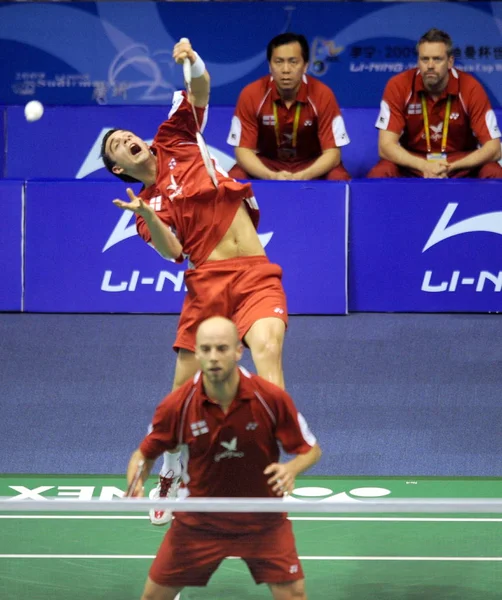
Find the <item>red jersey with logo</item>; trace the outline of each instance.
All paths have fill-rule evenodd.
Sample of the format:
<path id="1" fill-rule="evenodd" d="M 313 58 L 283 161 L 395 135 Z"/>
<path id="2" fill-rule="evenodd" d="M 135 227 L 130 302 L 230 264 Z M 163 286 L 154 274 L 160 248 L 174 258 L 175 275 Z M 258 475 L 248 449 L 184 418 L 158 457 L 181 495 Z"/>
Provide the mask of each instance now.
<path id="1" fill-rule="evenodd" d="M 308 452 L 316 442 L 305 421 L 286 392 L 269 382 L 240 368 L 240 383 L 236 397 L 225 414 L 218 404 L 208 398 L 204 390 L 200 372 L 194 377 L 164 399 L 157 408 L 153 421 L 153 430 L 141 443 L 140 450 L 148 459 L 155 459 L 165 451 L 181 446 L 184 471 L 181 495 L 195 497 L 275 497 L 263 471 L 271 463 L 279 461 L 280 444 L 287 454 L 300 454 Z M 176 513 L 176 517 L 182 523 L 199 528 L 222 530 L 227 532 L 247 530 L 258 531 L 286 518 L 284 513 L 249 514 L 245 513 Z"/>
<path id="2" fill-rule="evenodd" d="M 296 102 L 288 109 L 282 100 L 271 76 L 265 76 L 245 87 L 240 94 L 227 141 L 230 145 L 256 150 L 257 154 L 272 159 L 288 160 L 292 162 L 302 162 L 315 159 L 325 150 L 346 145 L 350 142 L 336 98 L 330 88 L 317 79 L 308 76 L 304 76 L 297 95 Z M 297 107 L 299 105 L 299 116 L 297 125 L 295 126 Z M 296 147 L 293 141 L 296 134 Z"/>
<path id="3" fill-rule="evenodd" d="M 455 69 L 450 69 L 447 87 L 436 101 L 426 92 L 421 74 L 418 69 L 410 69 L 391 78 L 385 88 L 376 127 L 383 130 L 388 130 L 400 135 L 400 144 L 410 152 L 428 153 L 426 138 L 424 131 L 424 119 L 422 105 L 422 94 L 425 98 L 429 124 L 431 152 L 440 154 L 443 135 L 445 116 L 448 98 L 451 97 L 451 104 L 445 152 L 471 151 L 490 140 L 501 136 L 496 117 L 487 95 L 481 84 L 471 75 Z"/>
<path id="4" fill-rule="evenodd" d="M 150 203 L 162 221 L 171 227 L 183 247 L 183 253 L 195 267 L 203 263 L 221 240 L 229 228 L 242 201 L 245 201 L 253 223 L 257 227 L 259 219 L 259 212 L 250 184 L 242 184 L 229 177 L 221 168 L 216 165 L 216 172 L 219 185 L 215 188 L 204 165 L 196 140 L 197 127 L 191 106 L 185 92 L 175 92 L 173 100 L 173 105 L 167 120 L 160 126 L 152 144 L 152 150 L 157 158 L 157 176 L 155 184 L 141 191 L 139 195 L 143 200 Z M 147 242 L 151 242 L 151 236 L 143 217 L 136 215 L 137 232 Z M 202 129 L 207 119 L 207 108 L 196 108 L 197 117 Z"/>

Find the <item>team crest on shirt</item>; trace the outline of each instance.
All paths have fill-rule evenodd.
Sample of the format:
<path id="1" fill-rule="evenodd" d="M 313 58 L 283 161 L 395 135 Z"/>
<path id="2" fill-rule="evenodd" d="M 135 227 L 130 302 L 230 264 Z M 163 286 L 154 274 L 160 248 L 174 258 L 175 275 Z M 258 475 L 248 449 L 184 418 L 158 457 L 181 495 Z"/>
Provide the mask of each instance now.
<path id="1" fill-rule="evenodd" d="M 272 126 L 276 125 L 275 124 L 275 119 L 274 115 L 263 115 L 262 117 L 262 121 L 263 125 Z"/>
<path id="2" fill-rule="evenodd" d="M 244 457 L 244 452 L 238 451 L 237 446 L 237 437 L 233 437 L 229 442 L 221 441 L 220 443 L 225 449 L 223 452 L 215 454 L 214 458 L 215 462 L 219 462 L 221 459 L 242 458 Z"/>
<path id="3" fill-rule="evenodd" d="M 149 201 L 149 206 L 155 211 L 160 211 L 161 209 L 161 203 L 162 197 L 160 196 L 154 196 L 156 197 L 152 197 Z"/>
<path id="4" fill-rule="evenodd" d="M 417 115 L 422 114 L 422 107 L 420 103 L 416 104 L 410 103 L 407 108 L 407 113 L 411 115 Z"/>
<path id="5" fill-rule="evenodd" d="M 209 429 L 205 420 L 201 420 L 190 424 L 190 428 L 194 437 L 196 437 L 209 432 Z"/>
<path id="6" fill-rule="evenodd" d="M 430 128 L 432 132 L 431 138 L 433 141 L 437 141 L 442 138 L 443 127 L 443 123 L 439 123 L 437 126 L 431 125 L 430 124 Z"/>

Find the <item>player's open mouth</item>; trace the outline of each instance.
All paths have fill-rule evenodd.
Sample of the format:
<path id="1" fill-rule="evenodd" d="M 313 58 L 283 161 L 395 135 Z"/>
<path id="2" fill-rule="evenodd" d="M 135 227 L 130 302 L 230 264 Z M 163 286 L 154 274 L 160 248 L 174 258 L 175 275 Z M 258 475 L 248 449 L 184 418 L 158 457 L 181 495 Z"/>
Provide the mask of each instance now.
<path id="1" fill-rule="evenodd" d="M 141 147 L 137 144 L 133 143 L 130 147 L 130 151 L 132 155 L 135 155 L 141 152 Z"/>

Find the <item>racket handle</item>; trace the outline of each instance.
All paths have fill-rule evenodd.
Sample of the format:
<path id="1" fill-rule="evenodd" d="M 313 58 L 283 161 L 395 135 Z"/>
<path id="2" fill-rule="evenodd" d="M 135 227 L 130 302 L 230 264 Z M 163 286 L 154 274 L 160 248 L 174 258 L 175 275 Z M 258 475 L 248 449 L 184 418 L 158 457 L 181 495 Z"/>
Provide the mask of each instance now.
<path id="1" fill-rule="evenodd" d="M 184 78 L 186 83 L 189 84 L 191 83 L 191 64 L 189 59 L 185 58 L 183 62 L 183 70 Z M 180 42 L 189 42 L 188 38 L 184 37 L 180 38 Z"/>
<path id="2" fill-rule="evenodd" d="M 131 497 L 134 492 L 141 478 L 145 464 L 145 460 L 139 460 L 136 471 L 134 476 L 125 494 L 125 497 Z"/>

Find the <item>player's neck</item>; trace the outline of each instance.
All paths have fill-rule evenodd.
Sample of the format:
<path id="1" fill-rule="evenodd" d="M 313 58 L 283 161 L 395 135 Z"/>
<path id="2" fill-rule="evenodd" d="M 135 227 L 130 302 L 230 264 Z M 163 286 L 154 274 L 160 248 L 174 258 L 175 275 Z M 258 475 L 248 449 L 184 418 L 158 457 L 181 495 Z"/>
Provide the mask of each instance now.
<path id="1" fill-rule="evenodd" d="M 239 370 L 235 369 L 229 378 L 223 382 L 215 382 L 217 383 L 209 382 L 204 376 L 203 378 L 204 388 L 207 395 L 213 401 L 218 403 L 224 412 L 226 413 L 235 397 L 236 397 L 240 381 Z"/>
<path id="2" fill-rule="evenodd" d="M 296 89 L 292 90 L 288 90 L 284 91 L 282 89 L 279 93 L 282 100 L 285 105 L 288 109 L 294 104 L 296 103 L 296 101 L 299 89 L 299 85 Z"/>
<path id="3" fill-rule="evenodd" d="M 157 175 L 157 157 L 151 154 L 151 158 L 141 166 L 141 171 L 137 174 L 132 175 L 139 180 L 147 187 L 155 184 Z"/>

